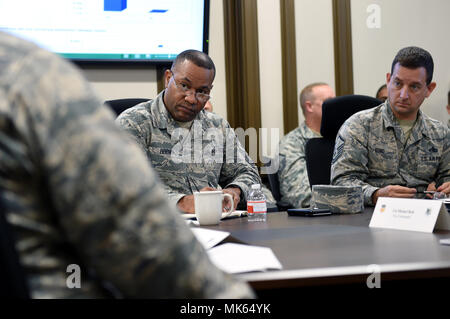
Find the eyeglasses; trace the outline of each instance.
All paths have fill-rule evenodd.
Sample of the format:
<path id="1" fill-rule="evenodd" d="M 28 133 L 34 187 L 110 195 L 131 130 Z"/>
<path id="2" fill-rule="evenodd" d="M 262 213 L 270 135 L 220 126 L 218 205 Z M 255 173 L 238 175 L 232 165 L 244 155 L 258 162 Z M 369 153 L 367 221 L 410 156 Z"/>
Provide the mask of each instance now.
<path id="1" fill-rule="evenodd" d="M 211 97 L 210 95 L 205 93 L 199 92 L 195 92 L 195 89 L 190 88 L 189 85 L 188 85 L 184 83 L 177 83 L 177 81 L 175 79 L 174 74 L 172 70 L 170 70 L 172 74 L 175 86 L 187 96 L 189 96 L 193 94 L 195 94 L 196 99 L 202 103 L 206 103 Z"/>

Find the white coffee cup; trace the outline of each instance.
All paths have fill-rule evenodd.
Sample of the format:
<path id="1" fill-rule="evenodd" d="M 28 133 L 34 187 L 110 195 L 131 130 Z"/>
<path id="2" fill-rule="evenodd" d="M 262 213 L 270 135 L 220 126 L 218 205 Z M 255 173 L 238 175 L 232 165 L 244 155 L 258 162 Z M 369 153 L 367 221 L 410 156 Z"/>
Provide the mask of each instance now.
<path id="1" fill-rule="evenodd" d="M 229 197 L 231 202 L 231 206 L 228 211 L 226 217 L 230 215 L 233 210 L 234 206 L 233 196 L 230 195 L 221 191 L 205 191 L 201 192 L 194 192 L 195 214 L 198 221 L 200 225 L 217 225 L 220 221 L 222 217 L 222 207 L 223 201 L 225 197 Z"/>

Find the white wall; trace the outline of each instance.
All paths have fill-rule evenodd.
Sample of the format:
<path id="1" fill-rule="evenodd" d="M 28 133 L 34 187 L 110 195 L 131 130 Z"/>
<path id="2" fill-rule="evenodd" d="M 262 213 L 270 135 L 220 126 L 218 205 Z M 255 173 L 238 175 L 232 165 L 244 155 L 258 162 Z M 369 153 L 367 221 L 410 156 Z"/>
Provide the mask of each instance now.
<path id="1" fill-rule="evenodd" d="M 328 83 L 335 91 L 334 52 L 333 27 L 332 4 L 332 0 L 295 0 L 296 31 L 297 71 L 298 95 L 305 86 L 314 82 L 323 82 Z M 298 102 L 300 123 L 304 120 L 299 101 Z"/>
<path id="2" fill-rule="evenodd" d="M 399 49 L 412 45 L 422 47 L 432 54 L 435 66 L 433 81 L 437 82 L 437 87 L 428 99 L 424 103 L 421 108 L 426 114 L 436 119 L 446 122 L 448 117 L 445 107 L 447 103 L 447 93 L 450 88 L 450 43 L 449 39 L 450 23 L 449 15 L 450 11 L 450 1 L 446 0 L 359 0 L 351 0 L 352 17 L 353 51 L 354 83 L 355 93 L 361 94 L 374 95 L 381 84 L 385 83 L 386 73 L 390 72 L 392 60 Z M 377 4 L 380 10 L 380 28 L 369 28 L 365 20 L 375 12 L 367 12 L 367 7 L 372 4 Z"/>
<path id="3" fill-rule="evenodd" d="M 212 91 L 212 98 L 211 102 L 213 105 L 214 112 L 227 119 L 227 107 L 226 84 L 225 52 L 224 37 L 224 25 L 223 2 L 222 0 L 210 0 L 210 16 L 209 39 L 209 54 L 216 66 L 216 76 L 214 82 L 214 87 Z"/>
<path id="4" fill-rule="evenodd" d="M 259 45 L 260 77 L 261 115 L 261 126 L 266 129 L 269 137 L 273 135 L 274 139 L 269 138 L 265 139 L 266 143 L 262 144 L 262 155 L 272 157 L 283 134 L 283 103 L 282 80 L 281 46 L 280 5 L 280 0 L 266 0 L 257 2 L 258 14 L 258 29 L 259 35 L 258 39 Z M 274 130 L 279 131 L 276 134 Z"/>
<path id="5" fill-rule="evenodd" d="M 107 69 L 102 69 L 91 67 L 87 68 L 84 68 L 84 74 L 94 87 L 94 88 L 103 100 L 126 98 L 154 98 L 157 93 L 157 84 L 156 71 L 154 68 L 144 67 L 141 69 L 123 68 L 119 69 L 115 68 Z"/>

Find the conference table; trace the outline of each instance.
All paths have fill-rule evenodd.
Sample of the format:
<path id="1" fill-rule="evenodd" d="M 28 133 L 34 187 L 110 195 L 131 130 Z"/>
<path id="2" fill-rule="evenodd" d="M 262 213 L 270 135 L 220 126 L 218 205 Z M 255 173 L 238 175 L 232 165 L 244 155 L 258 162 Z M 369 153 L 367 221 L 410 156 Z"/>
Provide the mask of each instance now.
<path id="1" fill-rule="evenodd" d="M 450 275 L 450 247 L 440 244 L 439 239 L 450 238 L 450 231 L 442 231 L 436 230 L 432 233 L 427 233 L 376 228 L 368 228 L 374 208 L 367 208 L 360 214 L 343 214 L 315 217 L 306 217 L 290 216 L 285 212 L 267 213 L 267 222 L 251 222 L 245 217 L 222 220 L 219 225 L 205 227 L 207 228 L 231 232 L 228 242 L 238 242 L 258 246 L 270 247 L 283 266 L 283 270 L 272 270 L 239 274 L 235 276 L 249 283 L 256 291 L 275 290 L 304 287 L 315 287 L 348 285 L 366 287 L 369 276 L 378 273 L 381 283 L 404 282 L 414 280 L 445 280 L 449 283 Z"/>

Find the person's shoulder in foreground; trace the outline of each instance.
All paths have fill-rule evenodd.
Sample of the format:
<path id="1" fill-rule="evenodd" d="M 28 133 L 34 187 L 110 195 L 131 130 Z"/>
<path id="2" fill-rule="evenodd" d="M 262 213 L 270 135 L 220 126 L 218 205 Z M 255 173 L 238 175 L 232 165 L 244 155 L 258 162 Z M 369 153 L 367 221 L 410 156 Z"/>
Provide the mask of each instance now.
<path id="1" fill-rule="evenodd" d="M 141 150 L 115 125 L 112 112 L 100 102 L 87 82 L 74 67 L 60 58 L 27 42 L 0 32 L 0 161 L 1 173 L 0 183 L 1 197 L 8 221 L 12 224 L 21 261 L 27 274 L 27 281 L 33 298 L 85 298 L 113 296 L 143 298 L 226 298 L 253 297 L 253 293 L 245 283 L 237 281 L 214 266 L 201 245 L 168 201 L 159 181 Z M 80 267 L 81 275 L 74 288 L 67 271 L 72 264 Z"/>

